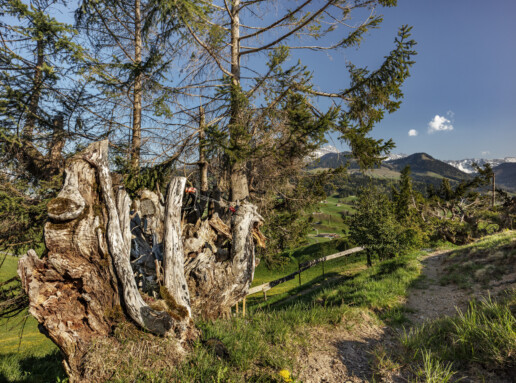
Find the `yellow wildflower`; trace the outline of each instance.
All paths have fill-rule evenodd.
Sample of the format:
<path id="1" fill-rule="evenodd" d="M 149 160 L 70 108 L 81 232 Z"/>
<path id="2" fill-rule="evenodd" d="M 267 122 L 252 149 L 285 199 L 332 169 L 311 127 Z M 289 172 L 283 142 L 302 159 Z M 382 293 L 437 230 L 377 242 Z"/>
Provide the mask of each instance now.
<path id="1" fill-rule="evenodd" d="M 293 382 L 292 377 L 291 379 L 290 372 L 288 370 L 284 369 L 280 371 L 279 374 L 282 378 L 284 382 L 289 383 Z"/>

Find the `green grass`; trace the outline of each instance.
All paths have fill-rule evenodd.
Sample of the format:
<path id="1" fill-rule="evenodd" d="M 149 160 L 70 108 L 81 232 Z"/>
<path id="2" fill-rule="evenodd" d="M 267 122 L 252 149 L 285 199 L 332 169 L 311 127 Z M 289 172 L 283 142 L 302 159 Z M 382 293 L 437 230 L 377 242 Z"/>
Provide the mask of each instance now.
<path id="1" fill-rule="evenodd" d="M 294 279 L 274 287 L 267 291 L 268 302 L 263 302 L 263 293 L 258 293 L 248 297 L 249 306 L 251 310 L 255 307 L 262 307 L 300 292 L 300 291 L 310 287 L 314 284 L 341 275 L 346 275 L 358 268 L 363 268 L 365 264 L 364 254 L 357 253 L 352 255 L 334 260 L 325 262 L 324 267 L 324 279 L 322 276 L 323 267 L 322 263 L 302 272 L 301 277 L 302 286 L 299 289 L 299 278 L 297 275 Z M 295 250 L 282 254 L 285 260 L 283 265 L 272 270 L 267 269 L 266 264 L 260 264 L 256 269 L 252 287 L 281 278 L 298 270 L 298 265 L 304 262 L 316 259 L 348 249 L 353 246 L 345 240 L 337 239 L 302 247 Z"/>
<path id="2" fill-rule="evenodd" d="M 444 273 L 441 277 L 439 282 L 443 285 L 454 284 L 461 288 L 467 289 L 472 287 L 476 282 L 486 287 L 492 281 L 497 281 L 505 274 L 516 271 L 516 236 L 514 231 L 506 231 L 498 234 L 485 237 L 471 244 L 454 248 L 447 256 L 447 266 Z"/>
<path id="3" fill-rule="evenodd" d="M 400 180 L 400 172 L 389 169 L 385 167 L 382 167 L 378 169 L 372 169 L 364 171 L 357 169 L 350 169 L 349 172 L 351 174 L 361 174 L 365 175 L 369 177 L 384 179 Z"/>
<path id="4" fill-rule="evenodd" d="M 51 353 L 57 349 L 51 341 L 39 332 L 37 325 L 37 321 L 25 310 L 13 318 L 0 320 L 0 332 L 2 335 L 0 339 L 0 356 L 7 354 L 19 349 L 20 352 L 32 351 L 36 350 L 45 354 Z M 16 275 L 17 264 L 19 257 L 7 256 L 0 270 L 0 282 L 5 281 Z"/>
<path id="5" fill-rule="evenodd" d="M 457 251 L 453 252 L 450 256 L 452 258 L 466 253 L 472 251 L 478 252 L 483 251 L 490 251 L 499 247 L 516 243 L 516 231 L 505 230 L 501 232 L 493 235 L 487 236 L 478 241 L 463 246 L 457 247 Z"/>
<path id="6" fill-rule="evenodd" d="M 352 272 L 350 276 L 335 279 L 314 289 L 312 285 L 293 288 L 299 292 L 308 288 L 309 293 L 289 302 L 277 301 L 266 306 L 255 307 L 246 318 L 234 317 L 230 320 L 221 320 L 199 323 L 204 339 L 216 338 L 226 345 L 230 358 L 222 359 L 212 356 L 202 343 L 198 343 L 188 361 L 182 364 L 179 375 L 185 377 L 184 381 L 217 381 L 215 377 L 223 377 L 221 381 L 242 382 L 248 381 L 279 382 L 278 373 L 281 369 L 287 369 L 295 374 L 297 368 L 296 355 L 301 347 L 307 347 L 308 337 L 312 328 L 329 327 L 328 332 L 335 326 L 345 326 L 348 330 L 363 322 L 365 318 L 370 318 L 371 323 L 379 324 L 383 321 L 391 322 L 397 320 L 408 288 L 417 278 L 420 272 L 420 265 L 417 259 L 418 254 L 414 253 L 405 257 L 381 262 L 368 269 L 361 268 Z M 177 381 L 166 373 L 160 381 Z M 354 264 L 350 262 L 345 269 Z"/>
<path id="7" fill-rule="evenodd" d="M 404 332 L 399 338 L 400 347 L 389 355 L 382 349 L 376 350 L 376 370 L 384 372 L 389 369 L 399 369 L 405 365 L 404 376 L 413 377 L 418 382 L 448 382 L 453 377 L 463 377 L 475 374 L 475 381 L 497 381 L 500 376 L 510 375 L 516 365 L 516 291 L 512 290 L 505 298 L 497 302 L 489 298 L 471 302 L 466 312 L 458 311 L 458 315 L 445 317 L 425 323 Z"/>
<path id="8" fill-rule="evenodd" d="M 390 350 L 380 347 L 374 351 L 376 378 L 380 379 L 390 376 L 395 372 L 402 375 L 404 380 L 418 382 L 440 382 L 457 381 L 467 376 L 475 381 L 504 381 L 513 374 L 516 367 L 516 289 L 506 291 L 498 300 L 489 297 L 471 301 L 466 311 L 458 311 L 457 315 L 444 317 L 404 330 L 399 337 L 397 345 Z M 473 279 L 469 277 L 479 270 L 493 268 L 496 262 L 514 265 L 514 259 L 509 258 L 515 255 L 515 231 L 509 231 L 484 238 L 475 243 L 454 248 L 447 259 L 451 266 L 447 275 L 449 283 L 460 283 L 466 281 L 470 287 Z M 463 280 L 451 280 L 459 276 L 463 276 Z M 496 272 L 498 278 L 502 274 Z M 482 283 L 477 278 L 476 283 Z"/>
<path id="9" fill-rule="evenodd" d="M 366 268 L 363 254 L 358 254 L 325 263 L 325 278 L 321 276 L 321 264 L 302 273 L 303 286 L 299 287 L 297 278 L 268 291 L 270 298 L 265 304 L 259 294 L 254 302 L 250 300 L 250 311 L 247 317 L 234 317 L 229 320 L 218 320 L 210 322 L 197 322 L 203 336 L 195 343 L 187 359 L 176 368 L 151 369 L 138 365 L 138 358 L 133 359 L 133 364 L 121 367 L 112 378 L 112 382 L 193 382 L 197 381 L 208 382 L 226 381 L 237 382 L 280 382 L 279 370 L 286 369 L 292 372 L 295 379 L 298 366 L 297 356 L 300 349 L 309 347 L 309 335 L 314 328 L 328 327 L 328 331 L 338 326 L 351 330 L 355 325 L 363 323 L 365 317 L 372 324 L 397 322 L 402 314 L 402 302 L 408 288 L 418 277 L 420 269 L 416 253 L 407 256 L 378 263 L 371 268 Z M 17 337 L 3 343 L 8 353 L 3 353 L 0 358 L 0 379 L 8 382 L 55 381 L 62 378 L 63 372 L 58 362 L 59 358 L 52 343 L 48 349 L 39 338 L 26 338 L 17 354 Z M 287 262 L 281 268 L 271 271 L 260 265 L 256 271 L 255 285 L 278 278 L 296 270 L 299 263 L 347 249 L 351 247 L 344 239 L 310 245 L 285 254 Z M 228 350 L 228 357 L 217 356 L 205 341 L 211 338 L 218 338 Z M 29 320 L 23 340 L 35 328 L 35 321 Z M 16 334 L 16 330 L 5 327 L 4 332 Z M 295 297 L 288 300 L 282 298 Z"/>
<path id="10" fill-rule="evenodd" d="M 483 299 L 479 301 L 471 301 L 466 313 L 459 311 L 456 316 L 442 318 L 422 325 L 405 332 L 401 338 L 401 342 L 409 354 L 413 355 L 415 359 L 422 357 L 422 350 L 430 351 L 444 361 L 453 361 L 461 364 L 468 363 L 477 363 L 491 369 L 502 368 L 506 366 L 516 366 L 516 319 L 510 307 L 516 308 L 516 294 L 514 290 L 505 301 L 497 302 L 490 298 Z"/>
<path id="11" fill-rule="evenodd" d="M 14 256 L 8 255 L 0 254 L 0 263 L 3 262 L 0 268 L 0 282 L 5 281 L 17 275 L 17 265 L 19 258 Z M 4 259 L 5 256 L 5 261 Z"/>
<path id="12" fill-rule="evenodd" d="M 54 382 L 58 378 L 64 378 L 65 375 L 60 363 L 61 357 L 56 346 L 47 338 L 39 332 L 37 321 L 25 310 L 12 318 L 0 320 L 0 381 L 13 382 Z M 16 275 L 18 257 L 7 256 L 0 269 L 0 282 L 5 281 Z"/>

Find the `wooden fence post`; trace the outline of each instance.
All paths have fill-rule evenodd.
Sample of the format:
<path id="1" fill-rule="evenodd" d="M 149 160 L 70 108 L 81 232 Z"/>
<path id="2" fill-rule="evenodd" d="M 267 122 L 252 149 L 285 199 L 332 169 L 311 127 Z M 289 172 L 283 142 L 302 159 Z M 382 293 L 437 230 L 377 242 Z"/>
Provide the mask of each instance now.
<path id="1" fill-rule="evenodd" d="M 298 268 L 299 272 L 298 277 L 299 275 L 299 286 L 301 286 L 301 268 L 299 262 L 298 264 Z"/>
<path id="2" fill-rule="evenodd" d="M 242 316 L 245 317 L 246 315 L 246 297 L 244 297 L 243 301 L 242 312 L 243 312 Z"/>
<path id="3" fill-rule="evenodd" d="M 325 271 L 325 267 L 324 269 L 325 263 L 325 261 L 321 262 L 322 264 L 322 275 L 324 279 Z"/>

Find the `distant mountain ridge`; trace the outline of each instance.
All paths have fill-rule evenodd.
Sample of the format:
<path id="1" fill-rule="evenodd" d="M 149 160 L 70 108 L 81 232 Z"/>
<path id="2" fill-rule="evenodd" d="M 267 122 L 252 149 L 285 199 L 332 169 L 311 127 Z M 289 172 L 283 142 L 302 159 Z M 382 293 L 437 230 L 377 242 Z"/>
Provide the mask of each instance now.
<path id="1" fill-rule="evenodd" d="M 505 162 L 493 168 L 495 175 L 495 181 L 496 185 L 500 187 L 500 186 L 504 189 L 516 192 L 516 162 Z"/>
<path id="2" fill-rule="evenodd" d="M 394 170 L 400 171 L 408 165 L 410 168 L 412 173 L 420 175 L 443 177 L 458 181 L 470 178 L 468 174 L 444 162 L 434 158 L 426 153 L 416 153 L 405 157 L 390 161 L 385 163 L 384 166 L 390 167 Z"/>
<path id="3" fill-rule="evenodd" d="M 355 160 L 351 158 L 351 152 L 338 152 L 336 153 L 332 152 L 323 155 L 315 160 L 308 164 L 307 168 L 310 169 L 322 168 L 326 169 L 330 168 L 334 169 L 342 166 L 346 166 L 349 161 L 351 161 L 350 167 L 357 168 Z"/>
<path id="4" fill-rule="evenodd" d="M 442 161 L 437 159 L 426 153 L 416 153 L 411 155 L 407 155 L 399 154 L 391 156 L 382 163 L 381 169 L 386 169 L 393 172 L 400 172 L 405 166 L 409 165 L 413 176 L 420 181 L 434 183 L 440 183 L 439 178 L 447 178 L 454 181 L 458 181 L 470 179 L 473 175 L 471 164 L 475 162 L 481 166 L 489 162 L 493 167 L 496 178 L 496 184 L 504 189 L 511 191 L 516 192 L 516 158 L 512 157 L 507 157 L 502 160 L 495 160 L 469 159 L 457 161 Z M 323 169 L 347 166 L 351 170 L 358 170 L 359 167 L 356 161 L 351 156 L 351 152 L 343 152 L 339 153 L 330 151 L 309 163 L 306 168 L 310 170 L 319 168 Z"/>
<path id="5" fill-rule="evenodd" d="M 493 168 L 501 164 L 506 163 L 516 163 L 516 157 L 506 157 L 503 159 L 485 159 L 479 158 L 473 159 L 451 160 L 447 160 L 443 161 L 453 166 L 466 173 L 474 173 L 475 170 L 471 164 L 475 163 L 480 166 L 484 166 L 485 164 L 490 163 Z"/>
<path id="6" fill-rule="evenodd" d="M 334 153 L 338 154 L 339 150 L 334 146 L 330 145 L 327 145 L 318 149 L 317 149 L 310 154 L 310 158 L 315 159 L 321 158 L 323 156 L 327 154 Z"/>
<path id="7" fill-rule="evenodd" d="M 382 167 L 392 170 L 400 172 L 405 166 L 410 165 L 412 173 L 424 176 L 444 177 L 459 181 L 460 180 L 469 178 L 470 176 L 454 167 L 436 159 L 425 153 L 417 153 L 410 155 L 401 157 L 382 162 Z M 343 152 L 339 153 L 329 153 L 322 156 L 308 165 L 308 169 L 325 168 L 335 168 L 348 165 L 349 169 L 358 169 L 359 167 L 355 160 L 351 158 L 351 152 Z"/>

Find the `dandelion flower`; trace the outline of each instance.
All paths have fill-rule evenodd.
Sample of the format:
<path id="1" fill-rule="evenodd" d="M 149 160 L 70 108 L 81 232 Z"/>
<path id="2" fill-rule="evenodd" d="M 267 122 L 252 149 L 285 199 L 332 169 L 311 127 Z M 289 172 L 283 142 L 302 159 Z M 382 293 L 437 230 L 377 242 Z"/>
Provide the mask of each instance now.
<path id="1" fill-rule="evenodd" d="M 288 370 L 284 369 L 280 371 L 279 374 L 283 380 L 284 382 L 288 383 L 293 382 L 292 377 L 291 379 L 290 372 Z"/>

